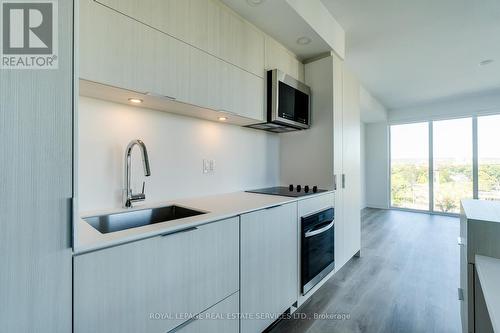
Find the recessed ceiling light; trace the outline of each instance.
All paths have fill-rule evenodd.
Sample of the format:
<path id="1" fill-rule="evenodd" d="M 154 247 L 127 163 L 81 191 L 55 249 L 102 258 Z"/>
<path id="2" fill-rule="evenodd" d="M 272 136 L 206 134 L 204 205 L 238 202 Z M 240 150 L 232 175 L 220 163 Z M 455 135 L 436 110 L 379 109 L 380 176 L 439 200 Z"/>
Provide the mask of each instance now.
<path id="1" fill-rule="evenodd" d="M 225 121 L 229 118 L 225 117 L 218 117 L 218 120 L 221 121 Z"/>
<path id="2" fill-rule="evenodd" d="M 302 45 L 306 45 L 310 43 L 311 41 L 312 40 L 308 37 L 302 36 L 304 37 L 299 37 L 296 42 L 297 44 Z"/>
<path id="3" fill-rule="evenodd" d="M 487 59 L 482 61 L 478 64 L 481 66 L 485 66 L 490 64 L 494 62 L 494 60 L 492 59 Z"/>
<path id="4" fill-rule="evenodd" d="M 262 4 L 265 0 L 246 0 L 249 5 L 254 7 Z"/>
<path id="5" fill-rule="evenodd" d="M 130 103 L 139 104 L 143 102 L 143 100 L 138 98 L 129 98 L 128 100 Z"/>

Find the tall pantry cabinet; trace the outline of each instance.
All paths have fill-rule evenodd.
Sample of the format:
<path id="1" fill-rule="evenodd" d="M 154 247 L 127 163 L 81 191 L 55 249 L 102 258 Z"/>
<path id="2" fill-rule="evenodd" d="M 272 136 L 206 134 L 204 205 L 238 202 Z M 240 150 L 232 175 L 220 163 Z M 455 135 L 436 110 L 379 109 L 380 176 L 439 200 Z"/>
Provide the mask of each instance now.
<path id="1" fill-rule="evenodd" d="M 339 270 L 346 262 L 360 250 L 360 126 L 359 83 L 355 76 L 346 69 L 342 61 L 335 54 L 330 55 L 305 65 L 305 83 L 311 87 L 312 95 L 311 100 L 312 116 L 311 121 L 312 125 L 309 130 L 281 134 L 281 184 L 290 184 L 317 185 L 321 188 L 331 189 L 335 190 L 335 269 Z"/>
<path id="2" fill-rule="evenodd" d="M 0 332 L 19 333 L 67 333 L 72 331 L 72 251 L 71 247 L 72 213 L 73 120 L 73 1 L 56 1 L 57 10 L 53 10 L 57 33 L 52 36 L 58 39 L 57 47 L 58 67 L 51 69 L 0 69 L 0 140 L 2 144 L 0 161 Z"/>

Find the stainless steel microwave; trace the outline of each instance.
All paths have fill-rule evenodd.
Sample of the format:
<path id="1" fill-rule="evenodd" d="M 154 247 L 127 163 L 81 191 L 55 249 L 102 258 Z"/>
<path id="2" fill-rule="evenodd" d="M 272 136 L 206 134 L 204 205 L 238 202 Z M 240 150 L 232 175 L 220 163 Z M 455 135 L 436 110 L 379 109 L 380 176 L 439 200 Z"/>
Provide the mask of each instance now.
<path id="1" fill-rule="evenodd" d="M 270 131 L 279 133 L 300 130 L 309 128 L 311 124 L 311 91 L 308 86 L 277 69 L 267 71 L 267 122 L 248 126 L 248 127 Z"/>

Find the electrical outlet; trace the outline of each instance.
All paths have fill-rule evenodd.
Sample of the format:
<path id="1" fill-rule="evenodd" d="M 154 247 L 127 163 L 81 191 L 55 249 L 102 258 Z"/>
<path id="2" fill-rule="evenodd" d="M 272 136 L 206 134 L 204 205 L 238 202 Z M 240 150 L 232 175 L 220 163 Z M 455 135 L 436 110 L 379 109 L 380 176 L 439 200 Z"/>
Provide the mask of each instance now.
<path id="1" fill-rule="evenodd" d="M 202 168 L 203 174 L 209 174 L 214 173 L 215 169 L 215 160 L 203 159 L 203 170 Z"/>

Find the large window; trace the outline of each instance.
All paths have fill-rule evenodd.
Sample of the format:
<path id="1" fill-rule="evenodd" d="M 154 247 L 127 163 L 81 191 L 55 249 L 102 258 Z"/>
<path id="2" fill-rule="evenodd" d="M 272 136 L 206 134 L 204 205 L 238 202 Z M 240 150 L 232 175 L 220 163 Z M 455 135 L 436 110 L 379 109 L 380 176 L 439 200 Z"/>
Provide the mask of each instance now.
<path id="1" fill-rule="evenodd" d="M 428 122 L 390 126 L 391 148 L 391 200 L 392 206 L 397 207 L 425 210 L 429 209 L 429 139 L 429 131 Z"/>
<path id="2" fill-rule="evenodd" d="M 490 200 L 500 200 L 500 115 L 484 116 L 397 125 L 390 126 L 391 164 L 391 207 L 424 210 L 446 213 L 460 213 L 460 200 L 466 198 L 476 198 Z"/>
<path id="3" fill-rule="evenodd" d="M 500 200 L 500 115 L 493 116 L 478 117 L 478 195 L 479 199 L 494 200 Z"/>
<path id="4" fill-rule="evenodd" d="M 433 158 L 433 210 L 441 212 L 460 213 L 460 200 L 463 198 L 473 198 L 473 172 L 472 157 L 473 153 L 472 118 L 437 121 L 433 122 L 433 150 L 432 154 Z"/>

